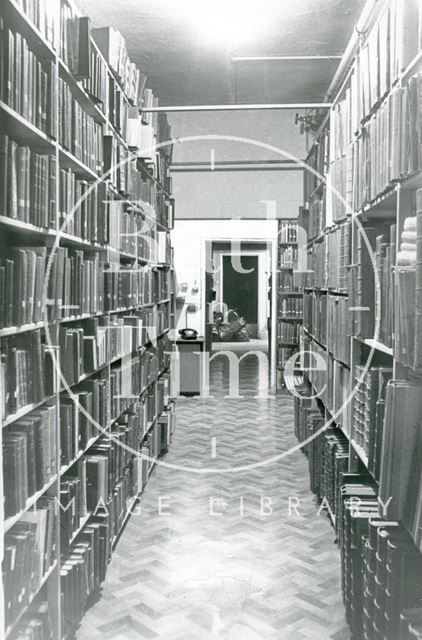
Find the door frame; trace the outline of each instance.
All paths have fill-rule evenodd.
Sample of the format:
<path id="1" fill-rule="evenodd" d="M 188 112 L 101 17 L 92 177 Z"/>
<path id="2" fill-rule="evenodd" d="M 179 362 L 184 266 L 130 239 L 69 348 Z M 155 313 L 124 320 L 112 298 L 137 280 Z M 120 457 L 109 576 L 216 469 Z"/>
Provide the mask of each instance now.
<path id="1" fill-rule="evenodd" d="M 268 259 L 269 271 L 273 285 L 271 289 L 271 303 L 269 303 L 269 311 L 276 309 L 276 287 L 274 286 L 277 276 L 277 237 L 265 238 L 248 238 L 214 237 L 202 237 L 201 248 L 201 293 L 202 323 L 205 328 L 209 314 L 209 310 L 206 303 L 205 292 L 205 278 L 206 270 L 212 260 L 212 247 L 213 243 L 223 243 L 227 242 L 260 244 L 267 249 Z M 277 346 L 274 337 L 276 335 L 277 323 L 277 318 L 275 312 L 270 316 L 271 324 L 271 333 L 272 339 L 269 343 L 270 369 L 270 387 L 275 390 L 276 382 L 276 364 Z"/>
<path id="2" fill-rule="evenodd" d="M 257 317 L 258 333 L 261 339 L 268 339 L 268 334 L 267 321 L 269 309 L 269 305 L 267 297 L 267 292 L 268 284 L 266 276 L 266 272 L 268 272 L 268 248 L 260 250 L 233 251 L 217 250 L 211 253 L 218 256 L 220 273 L 220 300 L 217 301 L 222 303 L 224 299 L 224 280 L 223 273 L 224 257 L 233 256 L 241 257 L 242 256 L 248 256 L 257 257 L 258 261 L 257 304 Z"/>

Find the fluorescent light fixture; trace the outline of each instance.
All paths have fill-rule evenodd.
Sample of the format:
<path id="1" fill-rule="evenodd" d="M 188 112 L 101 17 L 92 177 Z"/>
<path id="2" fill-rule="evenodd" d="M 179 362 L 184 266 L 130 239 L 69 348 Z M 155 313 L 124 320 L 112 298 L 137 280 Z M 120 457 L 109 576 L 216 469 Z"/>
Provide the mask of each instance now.
<path id="1" fill-rule="evenodd" d="M 275 0 L 265 0 L 260 2 L 256 0 L 187 0 L 184 4 L 186 21 L 192 24 L 197 34 L 206 44 L 224 45 L 232 49 L 245 42 L 249 42 L 262 35 L 271 22 L 272 9 L 276 4 Z"/>

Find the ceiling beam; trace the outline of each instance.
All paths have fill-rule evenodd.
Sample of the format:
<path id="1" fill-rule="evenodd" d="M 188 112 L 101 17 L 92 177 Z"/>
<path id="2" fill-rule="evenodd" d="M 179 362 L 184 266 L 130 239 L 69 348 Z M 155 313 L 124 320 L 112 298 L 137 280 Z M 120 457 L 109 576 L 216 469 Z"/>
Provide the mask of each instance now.
<path id="1" fill-rule="evenodd" d="M 265 110 L 282 110 L 313 109 L 321 108 L 322 109 L 330 109 L 333 103 L 325 102 L 308 103 L 287 103 L 265 104 L 246 104 L 236 105 L 232 104 L 220 105 L 194 105 L 172 106 L 162 106 L 141 108 L 144 113 L 156 112 L 191 112 L 214 111 L 228 111 Z"/>

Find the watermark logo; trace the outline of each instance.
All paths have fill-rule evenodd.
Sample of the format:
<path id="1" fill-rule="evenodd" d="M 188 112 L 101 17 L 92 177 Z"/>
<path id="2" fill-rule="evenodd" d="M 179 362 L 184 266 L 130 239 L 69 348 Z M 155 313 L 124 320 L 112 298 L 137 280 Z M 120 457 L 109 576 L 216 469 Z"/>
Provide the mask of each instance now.
<path id="1" fill-rule="evenodd" d="M 104 435 L 137 456 L 142 455 L 114 438 L 108 429 L 109 425 L 101 425 L 80 405 L 78 396 L 63 374 L 57 347 L 49 326 L 52 306 L 62 306 L 62 301 L 51 300 L 49 296 L 50 283 L 58 249 L 62 235 L 73 220 L 75 214 L 99 183 L 106 182 L 116 169 L 122 169 L 126 163 L 134 161 L 139 155 L 134 152 L 90 185 L 63 221 L 48 258 L 43 291 L 43 313 L 46 326 L 46 337 L 47 347 L 51 352 L 56 374 L 56 387 L 64 389 L 82 414 L 90 421 L 97 432 Z M 259 372 L 257 398 L 268 399 L 271 395 L 268 382 L 269 361 L 266 354 L 252 349 L 240 358 L 229 351 L 223 351 L 218 354 L 202 354 L 202 369 L 204 373 L 204 386 L 202 398 L 212 398 L 209 382 L 210 364 L 218 358 L 225 358 L 229 365 L 229 400 L 241 400 L 239 377 L 239 366 L 248 355 L 256 358 Z M 134 203 L 142 212 L 141 223 L 137 228 L 121 234 L 118 224 L 113 228 L 118 230 L 110 241 L 115 253 L 110 269 L 117 273 L 120 269 L 120 257 L 126 258 L 124 249 L 133 241 L 132 247 L 140 240 L 151 258 L 150 265 L 138 269 L 143 273 L 152 267 L 160 252 L 160 242 L 155 232 L 155 212 L 143 202 Z M 204 465 L 200 468 L 174 464 L 163 459 L 153 461 L 158 464 L 195 473 L 227 473 L 240 472 L 253 468 L 270 465 L 283 459 L 307 444 L 335 422 L 347 408 L 360 386 L 371 364 L 375 347 L 371 347 L 355 386 L 342 405 L 319 430 L 306 440 L 287 450 L 252 464 L 222 468 Z M 208 141 L 228 141 L 260 148 L 294 162 L 298 168 L 308 171 L 326 184 L 325 178 L 302 160 L 278 147 L 247 138 L 215 134 L 202 136 L 188 136 L 177 139 L 177 143 Z M 318 352 L 303 350 L 287 361 L 286 375 L 293 379 L 298 365 L 304 371 L 328 374 L 325 360 Z M 140 389 L 134 388 L 129 370 L 129 365 L 134 344 L 134 328 L 123 325 L 120 330 L 122 334 L 122 354 L 128 367 L 121 395 L 131 399 L 139 397 Z M 376 294 L 379 299 L 380 281 L 373 251 L 360 221 L 349 208 L 342 195 L 327 183 L 327 188 L 343 203 L 351 217 L 355 217 L 355 224 L 371 259 L 374 274 Z M 296 270 L 298 274 L 308 274 L 307 240 L 305 231 L 298 226 L 298 258 Z M 238 273 L 249 273 L 242 263 L 240 240 L 229 240 L 231 244 L 232 266 Z M 263 199 L 266 220 L 277 220 L 277 202 Z M 158 337 L 155 322 L 145 328 L 152 346 L 156 349 Z M 177 391 L 177 358 L 172 348 L 167 354 L 170 359 L 175 381 L 173 391 Z M 379 305 L 375 309 L 375 327 L 374 340 L 378 339 L 380 330 Z M 300 396 L 300 389 L 295 384 L 289 388 L 294 397 Z M 121 213 L 121 205 L 112 204 L 117 221 Z M 173 143 L 174 139 L 156 145 L 155 151 Z M 326 384 L 313 396 L 318 397 L 325 393 Z M 169 331 L 169 338 L 173 340 L 177 337 L 177 331 Z M 101 339 L 107 343 L 107 328 Z M 227 319 L 227 309 L 223 308 L 223 317 Z M 206 268 L 211 270 L 212 265 L 208 264 Z"/>

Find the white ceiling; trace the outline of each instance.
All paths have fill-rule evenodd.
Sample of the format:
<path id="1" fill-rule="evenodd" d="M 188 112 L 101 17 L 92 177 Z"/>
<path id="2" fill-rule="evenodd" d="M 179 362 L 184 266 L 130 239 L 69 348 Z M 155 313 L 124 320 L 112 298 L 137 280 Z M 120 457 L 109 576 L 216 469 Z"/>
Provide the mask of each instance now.
<path id="1" fill-rule="evenodd" d="M 219 38 L 205 39 L 192 23 L 186 3 L 194 1 L 197 6 L 217 7 L 221 11 L 236 0 L 158 0 L 78 0 L 78 5 L 85 14 L 91 17 L 92 27 L 112 25 L 122 33 L 126 40 L 130 57 L 148 77 L 148 85 L 159 98 L 162 105 L 261 103 L 320 101 L 323 97 L 337 66 L 337 60 L 265 62 L 232 62 L 233 56 L 287 56 L 342 55 L 355 23 L 363 7 L 364 0 L 259 0 L 249 1 L 249 9 L 256 12 L 256 31 L 233 49 L 233 45 L 214 42 Z"/>

